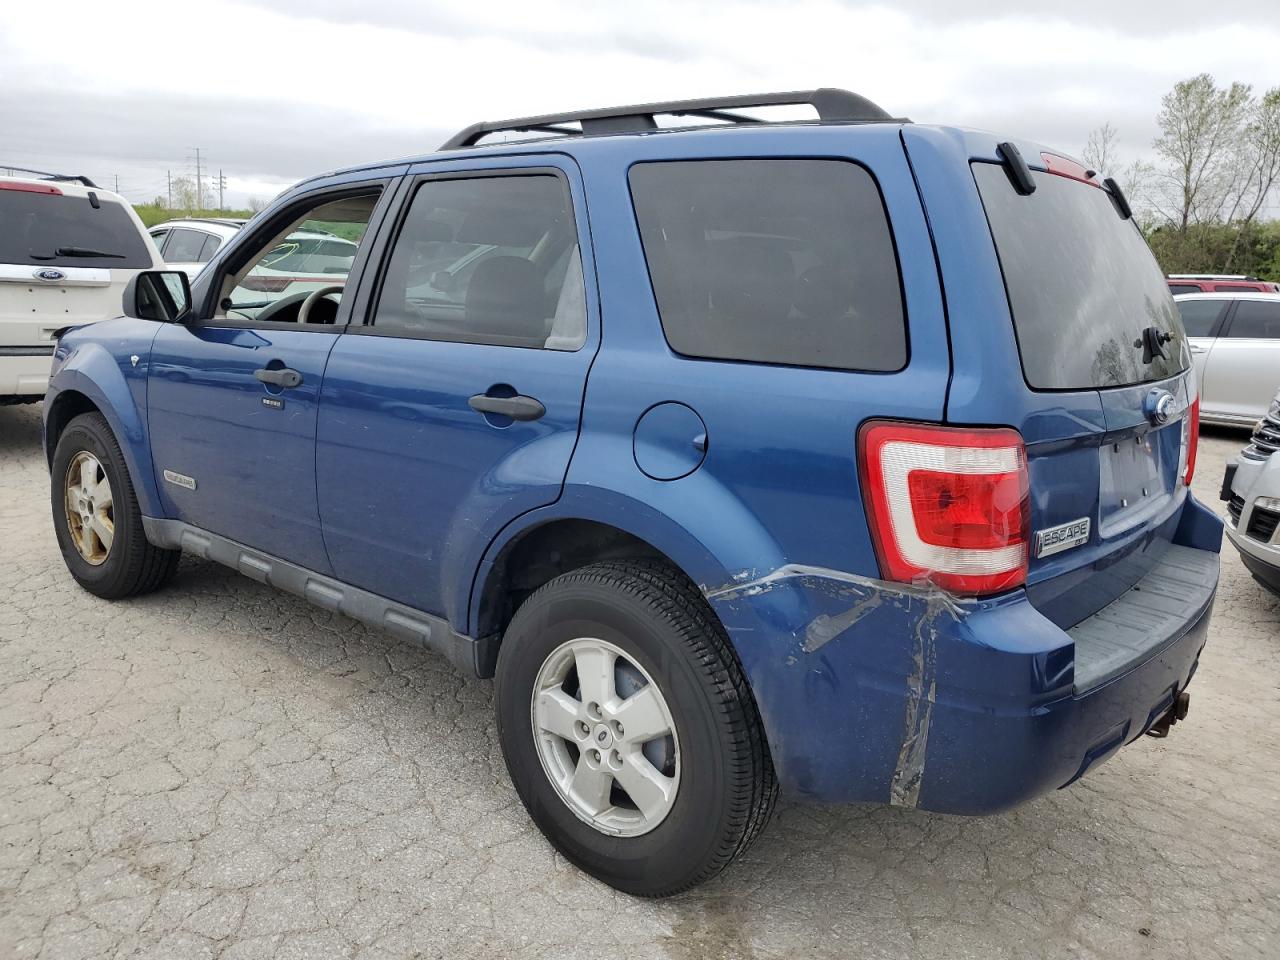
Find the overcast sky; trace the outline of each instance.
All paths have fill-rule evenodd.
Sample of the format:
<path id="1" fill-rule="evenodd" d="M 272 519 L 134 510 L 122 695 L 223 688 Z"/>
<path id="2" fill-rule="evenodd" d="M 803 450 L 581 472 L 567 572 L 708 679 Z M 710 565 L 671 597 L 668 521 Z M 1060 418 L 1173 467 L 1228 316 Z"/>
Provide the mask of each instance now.
<path id="1" fill-rule="evenodd" d="M 0 21 L 0 168 L 7 163 L 83 173 L 139 202 L 165 193 L 166 171 L 191 175 L 198 146 L 210 172 L 228 177 L 228 206 L 271 196 L 295 180 L 341 165 L 431 151 L 450 133 L 476 120 L 631 102 L 825 86 L 847 87 L 917 121 L 968 125 L 1023 135 L 1079 154 L 1089 130 L 1107 120 L 1119 128 L 1122 161 L 1149 154 L 1160 97 L 1178 80 L 1202 71 L 1262 88 L 1280 84 L 1280 24 L 1275 0 L 1238 0 L 1222 6 L 1181 0 L 1118 0 L 1102 5 L 1026 0 L 909 0 L 879 4 L 830 0 L 719 2 L 428 2 L 424 0 L 112 0 L 59 0 L 53 7 L 27 3 Z"/>

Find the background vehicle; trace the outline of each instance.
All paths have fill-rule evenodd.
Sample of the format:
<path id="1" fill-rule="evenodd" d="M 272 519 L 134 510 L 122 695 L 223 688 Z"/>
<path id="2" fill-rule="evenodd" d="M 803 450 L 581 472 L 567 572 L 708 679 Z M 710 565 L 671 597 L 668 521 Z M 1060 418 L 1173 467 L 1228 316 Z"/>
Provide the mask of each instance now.
<path id="1" fill-rule="evenodd" d="M 1229 425 L 1252 426 L 1263 414 L 1280 381 L 1280 296 L 1260 293 L 1224 293 L 1180 295 L 1175 297 L 1194 357 L 1200 391 L 1200 418 L 1207 422 Z"/>
<path id="2" fill-rule="evenodd" d="M 161 223 L 149 229 L 149 234 L 168 267 L 181 270 L 193 278 L 227 241 L 236 235 L 247 220 L 236 218 L 181 218 Z"/>
<path id="3" fill-rule="evenodd" d="M 1280 391 L 1252 433 L 1251 442 L 1228 467 L 1223 486 L 1223 498 L 1228 500 L 1229 521 L 1226 528 L 1227 537 L 1239 552 L 1244 565 L 1263 586 L 1280 596 Z"/>
<path id="4" fill-rule="evenodd" d="M 1126 743 L 1183 717 L 1217 582 L 1222 522 L 1189 494 L 1197 443 L 1194 373 L 1179 314 L 1118 186 L 1039 145 L 895 119 L 856 93 L 822 90 L 616 108 L 471 126 L 430 156 L 327 174 L 283 194 L 205 267 L 188 294 L 183 273 L 145 274 L 128 318 L 61 340 L 46 422 L 55 527 L 70 572 L 99 597 L 122 597 L 161 586 L 184 548 L 440 651 L 465 670 L 494 679 L 498 737 L 516 790 L 551 843 L 586 871 L 632 894 L 669 895 L 712 876 L 752 843 L 779 792 L 828 801 L 876 801 L 961 814 L 993 813 L 1073 782 Z M 256 269 L 308 221 L 361 237 L 340 303 L 320 288 L 250 309 Z M 751 123 L 753 107 L 805 104 L 819 122 Z M 545 141 L 485 146 L 489 134 L 551 130 Z M 715 128 L 658 130 L 656 117 L 709 117 Z"/>
<path id="5" fill-rule="evenodd" d="M 140 271 L 163 266 L 148 241 L 142 224 L 129 204 L 115 193 L 100 189 L 87 179 L 48 175 L 30 178 L 0 177 L 0 404 L 39 401 L 45 394 L 54 347 L 53 332 L 59 328 L 119 316 L 124 285 Z"/>
<path id="6" fill-rule="evenodd" d="M 1169 290 L 1175 294 L 1187 294 L 1215 292 L 1252 292 L 1275 293 L 1280 292 L 1280 284 L 1245 275 L 1181 274 L 1169 274 L 1168 279 Z"/>
<path id="7" fill-rule="evenodd" d="M 298 229 L 284 237 L 270 255 L 261 259 L 241 284 L 243 289 L 254 291 L 256 306 L 245 306 L 243 315 L 250 316 L 267 305 L 282 298 L 328 286 L 345 277 L 351 266 L 357 247 L 355 242 L 321 229 Z M 194 278 L 228 241 L 237 234 L 247 221 L 238 219 L 205 219 L 190 218 L 167 221 L 152 228 L 150 234 L 168 265 Z"/>

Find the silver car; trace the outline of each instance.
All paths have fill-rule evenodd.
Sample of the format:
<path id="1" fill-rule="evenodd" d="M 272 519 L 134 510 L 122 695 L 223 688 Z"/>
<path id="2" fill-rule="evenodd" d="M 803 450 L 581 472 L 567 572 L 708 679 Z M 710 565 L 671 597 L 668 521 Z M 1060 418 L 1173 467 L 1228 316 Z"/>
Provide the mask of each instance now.
<path id="1" fill-rule="evenodd" d="M 1192 351 L 1200 390 L 1200 418 L 1204 422 L 1251 427 L 1263 417 L 1280 384 L 1280 295 L 1260 292 L 1217 292 L 1175 296 Z"/>
<path id="2" fill-rule="evenodd" d="M 1221 495 L 1228 503 L 1227 537 L 1240 553 L 1245 566 L 1261 584 L 1280 596 L 1280 392 L 1252 434 L 1250 444 L 1227 466 Z"/>

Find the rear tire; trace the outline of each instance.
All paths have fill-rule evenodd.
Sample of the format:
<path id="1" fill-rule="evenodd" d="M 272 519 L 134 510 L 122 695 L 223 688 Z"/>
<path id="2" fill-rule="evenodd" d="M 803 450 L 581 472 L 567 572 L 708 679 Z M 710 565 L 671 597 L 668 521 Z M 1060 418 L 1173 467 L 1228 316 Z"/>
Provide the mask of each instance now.
<path id="1" fill-rule="evenodd" d="M 94 411 L 73 418 L 59 437 L 51 468 L 51 506 L 58 543 L 66 566 L 80 586 L 101 598 L 113 600 L 155 591 L 173 576 L 182 553 L 157 547 L 146 540 L 136 495 L 119 445 L 104 416 Z"/>
<path id="2" fill-rule="evenodd" d="M 723 630 L 701 594 L 681 575 L 661 562 L 616 562 L 599 563 L 562 575 L 544 586 L 523 602 L 507 630 L 499 653 L 495 696 L 500 739 L 512 781 L 535 823 L 562 854 L 589 874 L 624 892 L 644 897 L 672 896 L 718 874 L 750 845 L 770 817 L 778 789 L 753 696 Z M 620 724 L 643 698 L 654 707 L 628 732 Z M 590 671 L 595 662 L 604 662 L 607 689 L 601 704 Z M 611 787 L 592 788 L 592 784 L 616 771 Z M 548 693 L 561 713 L 547 716 Z M 665 792 L 651 792 L 656 781 Z"/>

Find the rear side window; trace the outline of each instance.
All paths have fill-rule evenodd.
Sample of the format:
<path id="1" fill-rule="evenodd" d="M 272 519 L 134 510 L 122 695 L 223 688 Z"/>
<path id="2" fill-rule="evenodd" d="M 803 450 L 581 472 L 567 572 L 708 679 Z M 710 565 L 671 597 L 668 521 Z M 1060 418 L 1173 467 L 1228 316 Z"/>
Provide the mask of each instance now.
<path id="1" fill-rule="evenodd" d="M 1004 278 L 1026 381 L 1034 389 L 1076 390 L 1124 386 L 1168 378 L 1184 371 L 1190 363 L 1185 333 L 1166 280 L 1133 221 L 1122 219 L 1106 190 L 1065 177 L 1034 171 L 1035 193 L 1023 196 L 1015 190 L 1001 165 L 975 161 L 972 168 L 991 229 Z M 1163 356 L 1153 355 L 1150 363 L 1144 363 L 1144 332 L 1149 326 L 1170 339 L 1162 342 Z"/>
<path id="2" fill-rule="evenodd" d="M 1267 300 L 1241 300 L 1237 302 L 1236 310 L 1226 335 L 1231 338 L 1273 339 L 1280 340 L 1280 296 L 1274 302 Z"/>
<path id="3" fill-rule="evenodd" d="M 180 228 L 175 228 L 171 230 L 165 253 L 166 260 L 176 263 L 187 263 L 202 262 L 201 253 L 205 245 L 208 235 L 202 231 Z"/>
<path id="4" fill-rule="evenodd" d="M 208 262 L 213 256 L 221 244 L 221 238 L 215 235 L 211 234 L 207 236 L 199 257 L 199 262 Z"/>
<path id="5" fill-rule="evenodd" d="M 899 271 L 889 223 L 878 187 L 867 170 L 849 161 L 804 159 L 745 159 L 653 162 L 633 165 L 629 177 L 637 219 L 664 333 L 674 351 L 693 357 L 869 371 L 895 371 L 907 364 L 907 337 Z"/>
<path id="6" fill-rule="evenodd" d="M 1219 300 L 1185 300 L 1176 302 L 1187 337 L 1207 337 L 1211 335 L 1213 328 L 1222 312 L 1225 301 Z"/>
<path id="7" fill-rule="evenodd" d="M 1168 284 L 1171 294 L 1198 293 L 1202 292 L 1199 285 L 1185 284 Z"/>
<path id="8" fill-rule="evenodd" d="M 100 197 L 96 209 L 87 197 L 38 193 L 15 190 L 0 190 L 0 263 L 53 267 L 148 268 L 152 266 L 152 252 L 135 222 L 121 204 Z"/>

